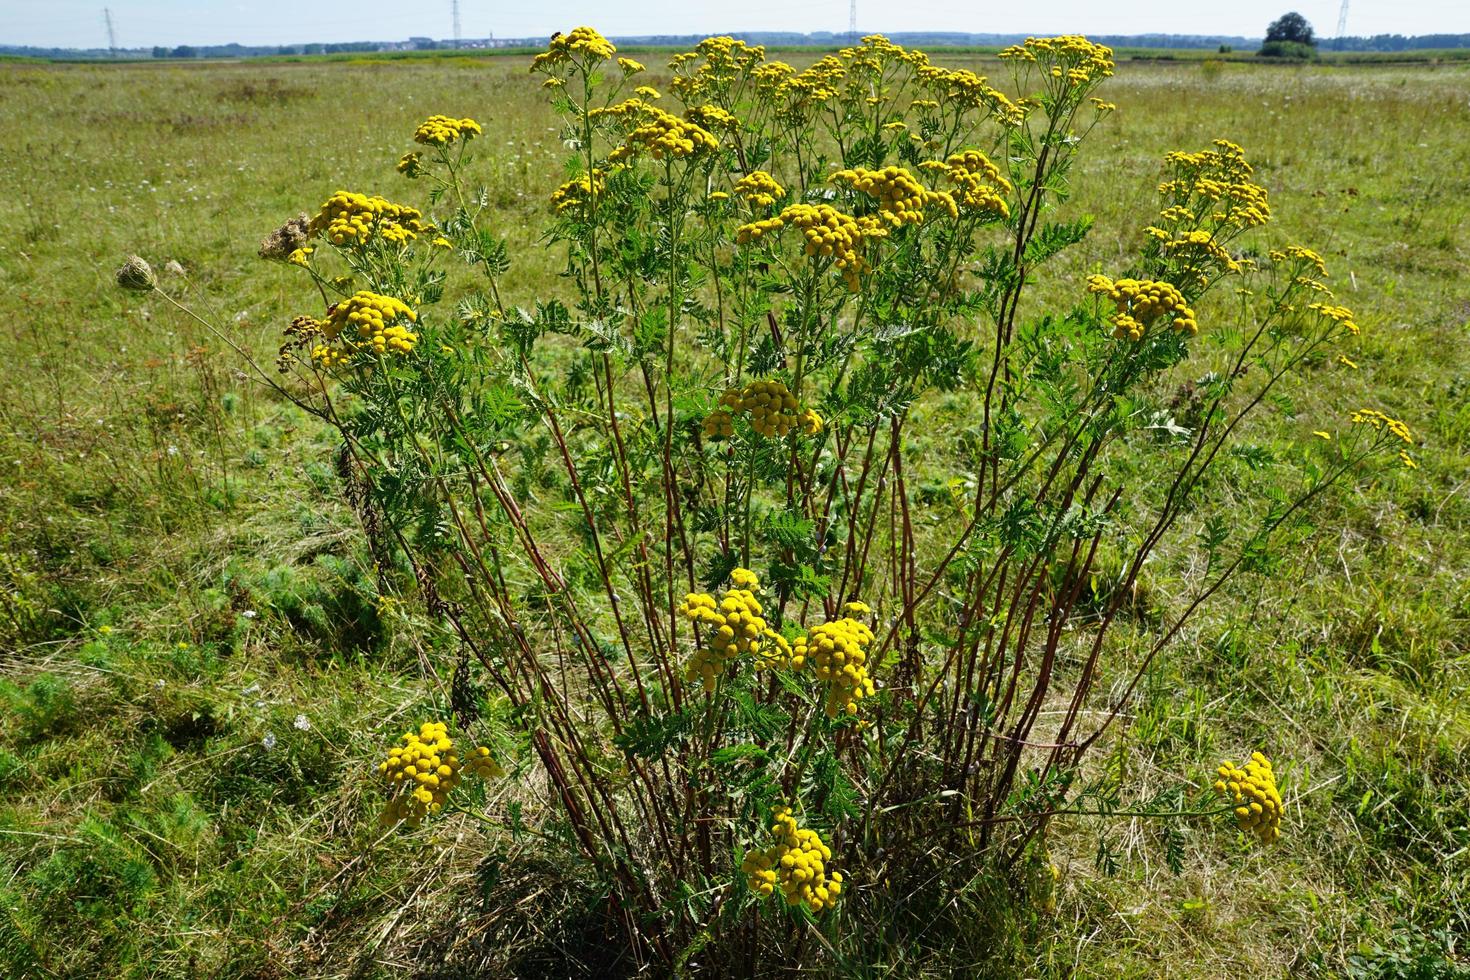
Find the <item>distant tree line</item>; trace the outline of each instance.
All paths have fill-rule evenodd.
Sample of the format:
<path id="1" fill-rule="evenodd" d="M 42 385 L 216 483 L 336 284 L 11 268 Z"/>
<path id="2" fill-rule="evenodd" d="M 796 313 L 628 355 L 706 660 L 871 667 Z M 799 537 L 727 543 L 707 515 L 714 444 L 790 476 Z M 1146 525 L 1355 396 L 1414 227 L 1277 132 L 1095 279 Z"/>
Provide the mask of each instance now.
<path id="1" fill-rule="evenodd" d="M 1372 52 L 1387 52 L 1416 50 L 1461 48 L 1470 47 L 1470 34 L 1439 34 L 1408 36 L 1393 34 L 1381 34 L 1368 37 L 1346 37 L 1335 39 L 1324 39 L 1320 41 L 1322 46 L 1332 50 Z"/>
<path id="2" fill-rule="evenodd" d="M 358 52 L 375 52 L 383 49 L 384 45 L 380 42 L 311 43 L 295 45 L 263 46 L 248 46 L 237 44 L 206 46 L 181 45 L 173 48 L 158 46 L 152 48 L 151 54 L 153 58 L 173 58 L 177 59 L 204 58 L 208 59 L 252 57 L 271 55 L 311 55 Z"/>
<path id="3" fill-rule="evenodd" d="M 376 51 L 454 49 L 454 41 L 413 38 L 401 41 L 366 41 L 280 45 L 185 45 L 111 50 L 104 48 L 85 49 L 0 45 L 0 55 L 50 59 L 222 59 L 278 55 L 299 56 Z M 1411 36 L 1382 34 L 1369 37 L 1315 38 L 1321 49 L 1354 52 L 1389 52 L 1440 49 L 1470 48 L 1470 34 L 1438 34 Z M 1259 41 L 1241 36 L 1217 36 L 1149 34 L 1145 35 L 1091 35 L 1093 40 L 1115 48 L 1250 49 Z M 970 46 L 999 47 L 1021 42 L 1026 35 L 949 32 L 900 32 L 887 35 L 898 44 L 919 47 Z M 844 33 L 734 32 L 734 36 L 749 43 L 773 46 L 831 46 L 848 43 L 852 38 Z M 644 35 L 612 38 L 617 44 L 687 46 L 702 38 L 694 35 Z M 544 37 L 496 41 L 497 45 L 542 46 L 545 41 Z M 484 47 L 484 42 L 469 42 Z"/>

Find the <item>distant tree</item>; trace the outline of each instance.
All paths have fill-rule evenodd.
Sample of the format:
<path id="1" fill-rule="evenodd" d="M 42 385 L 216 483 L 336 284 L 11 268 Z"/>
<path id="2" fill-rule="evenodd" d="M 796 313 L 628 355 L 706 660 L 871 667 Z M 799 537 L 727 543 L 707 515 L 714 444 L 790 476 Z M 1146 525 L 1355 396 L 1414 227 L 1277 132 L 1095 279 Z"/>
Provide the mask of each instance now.
<path id="1" fill-rule="evenodd" d="M 156 46 L 152 48 L 152 58 L 168 58 L 170 53 L 166 47 L 160 46 Z"/>
<path id="2" fill-rule="evenodd" d="M 185 59 L 194 58 L 197 54 L 193 47 L 186 45 L 181 45 L 172 50 L 171 55 L 172 58 Z"/>
<path id="3" fill-rule="evenodd" d="M 1267 29 L 1265 42 L 1287 42 L 1308 45 L 1315 45 L 1314 31 L 1310 23 L 1299 13 L 1289 12 L 1270 24 Z"/>

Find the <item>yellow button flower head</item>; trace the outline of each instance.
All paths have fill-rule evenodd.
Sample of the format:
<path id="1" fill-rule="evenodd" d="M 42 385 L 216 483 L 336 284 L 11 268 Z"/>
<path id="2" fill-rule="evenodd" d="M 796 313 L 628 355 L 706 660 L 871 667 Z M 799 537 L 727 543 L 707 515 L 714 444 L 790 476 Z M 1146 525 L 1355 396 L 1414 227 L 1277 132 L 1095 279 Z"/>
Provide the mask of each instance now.
<path id="1" fill-rule="evenodd" d="M 780 231 L 784 226 L 783 220 L 778 216 L 747 223 L 738 227 L 736 233 L 736 245 L 743 245 L 758 241 L 768 233 Z"/>
<path id="2" fill-rule="evenodd" d="M 1353 413 L 1349 420 L 1354 424 L 1366 425 L 1374 429 L 1385 433 L 1405 446 L 1399 450 L 1398 457 L 1401 464 L 1408 469 L 1419 469 L 1418 464 L 1409 454 L 1407 448 L 1415 443 L 1408 427 L 1403 421 L 1395 419 L 1378 410 L 1364 408 Z"/>
<path id="3" fill-rule="evenodd" d="M 942 174 L 956 189 L 953 199 L 960 208 L 1007 218 L 1010 212 L 1003 195 L 1012 191 L 1012 185 L 1000 172 L 998 167 L 980 150 L 968 149 L 951 155 L 944 161 L 926 161 L 920 164 L 921 168 Z"/>
<path id="4" fill-rule="evenodd" d="M 1298 263 L 1316 271 L 1317 275 L 1324 276 L 1328 274 L 1324 259 L 1315 251 L 1300 245 L 1290 244 L 1279 250 L 1272 250 L 1269 254 L 1270 259 L 1276 263 Z"/>
<path id="5" fill-rule="evenodd" d="M 686 111 L 686 118 L 710 131 L 732 131 L 738 128 L 739 123 L 736 117 L 721 107 L 711 104 L 706 104 L 701 106 L 691 108 Z"/>
<path id="6" fill-rule="evenodd" d="M 1206 229 L 1195 229 L 1176 233 L 1173 238 L 1166 232 L 1161 240 L 1161 247 L 1166 253 L 1182 257 L 1191 264 L 1201 260 L 1206 260 L 1215 264 L 1228 271 L 1237 272 L 1243 268 L 1242 263 L 1234 258 L 1222 244 L 1215 234 Z"/>
<path id="7" fill-rule="evenodd" d="M 787 905 L 806 905 L 814 914 L 832 906 L 841 894 L 844 879 L 840 872 L 828 871 L 827 866 L 833 854 L 816 831 L 799 827 L 788 806 L 774 807 L 770 832 L 773 842 L 769 847 L 748 852 L 741 866 L 750 889 L 761 898 L 769 897 L 779 891 Z"/>
<path id="8" fill-rule="evenodd" d="M 1214 149 L 1197 152 L 1174 151 L 1165 156 L 1165 165 L 1172 171 L 1171 178 L 1160 184 L 1159 191 L 1167 203 L 1161 215 L 1169 230 L 1160 229 L 1166 242 L 1172 238 L 1176 241 L 1175 248 L 1202 250 L 1229 271 L 1236 271 L 1228 253 L 1210 248 L 1210 243 L 1244 229 L 1265 225 L 1270 219 L 1271 213 L 1267 190 L 1253 180 L 1253 169 L 1247 161 L 1242 148 L 1227 140 L 1215 140 Z"/>
<path id="9" fill-rule="evenodd" d="M 312 347 L 310 355 L 313 362 L 325 370 L 329 371 L 347 364 L 351 361 L 351 354 L 345 349 L 325 344 L 319 344 Z"/>
<path id="10" fill-rule="evenodd" d="M 1224 762 L 1217 770 L 1218 779 L 1213 784 L 1213 789 L 1234 804 L 1234 815 L 1241 830 L 1254 832 L 1262 843 L 1271 843 L 1279 839 L 1283 806 L 1269 759 L 1259 752 L 1254 752 L 1242 770 L 1230 762 Z"/>
<path id="11" fill-rule="evenodd" d="M 719 409 L 710 418 L 716 418 L 715 424 L 721 432 L 725 423 L 732 422 L 734 416 L 749 415 L 753 431 L 767 438 L 784 438 L 796 425 L 804 424 L 804 415 L 798 412 L 799 404 L 785 384 L 777 380 L 759 380 L 750 382 L 740 389 L 729 389 L 721 396 Z M 820 430 L 820 418 L 811 413 L 817 420 L 817 430 Z M 706 419 L 707 429 L 712 424 Z"/>
<path id="12" fill-rule="evenodd" d="M 1171 284 L 1161 281 L 1126 279 L 1112 280 L 1105 276 L 1096 274 L 1088 277 L 1088 291 L 1105 297 L 1113 302 L 1116 312 L 1111 318 L 1114 328 L 1114 337 L 1140 341 L 1150 325 L 1162 317 L 1172 317 L 1171 324 L 1176 332 L 1195 334 L 1198 328 L 1194 313 L 1186 304 L 1183 295 Z"/>
<path id="13" fill-rule="evenodd" d="M 1350 419 L 1353 424 L 1366 424 L 1375 429 L 1381 429 L 1388 432 L 1397 439 L 1407 445 L 1413 445 L 1412 434 L 1404 422 L 1392 418 L 1379 410 L 1365 408 L 1354 412 Z"/>
<path id="14" fill-rule="evenodd" d="M 670 60 L 669 66 L 675 73 L 671 85 L 685 103 L 690 105 L 717 100 L 729 104 L 731 91 L 739 81 L 747 79 L 755 72 L 764 60 L 764 49 L 726 36 L 706 38 L 697 45 L 694 51 L 681 53 Z"/>
<path id="15" fill-rule="evenodd" d="M 605 173 L 599 169 L 594 169 L 590 175 L 583 174 L 561 185 L 551 196 L 551 202 L 558 215 L 571 213 L 580 215 L 585 213 L 588 206 L 605 192 Z"/>
<path id="16" fill-rule="evenodd" d="M 322 334 L 341 351 L 361 351 L 378 355 L 394 354 L 405 355 L 412 352 L 419 338 L 403 324 L 416 322 L 417 315 L 410 307 L 395 298 L 360 290 L 352 296 L 339 302 L 329 309 L 328 318 L 322 326 Z"/>
<path id="17" fill-rule="evenodd" d="M 615 46 L 592 27 L 580 26 L 566 34 L 556 33 L 550 40 L 547 50 L 533 58 L 532 71 L 547 70 L 574 61 L 587 65 L 594 64 L 612 58 L 616 51 Z"/>
<path id="18" fill-rule="evenodd" d="M 618 65 L 625 75 L 629 75 L 644 72 L 646 67 L 641 63 L 631 58 L 625 57 L 620 57 L 616 60 Z"/>
<path id="19" fill-rule="evenodd" d="M 307 227 L 310 235 L 320 235 L 338 246 L 365 246 L 376 237 L 401 246 L 421 234 L 432 232 L 433 226 L 423 221 L 423 213 L 411 207 L 395 204 L 382 198 L 339 190 L 327 200 Z"/>
<path id="20" fill-rule="evenodd" d="M 722 408 L 718 408 L 709 414 L 702 423 L 702 433 L 705 438 L 712 441 L 718 441 L 732 438 L 734 433 L 733 424 L 733 418 L 729 410 Z"/>
<path id="21" fill-rule="evenodd" d="M 689 593 L 680 607 L 680 613 L 709 630 L 704 645 L 693 652 L 685 670 L 686 681 L 701 681 L 706 692 L 713 692 L 727 665 L 746 654 L 755 656 L 758 668 L 770 660 L 783 661 L 790 649 L 784 638 L 768 628 L 761 606 L 755 594 L 760 587 L 755 573 L 743 568 L 735 568 L 731 573 L 731 588 L 726 590 L 718 602 L 709 593 Z"/>
<path id="22" fill-rule="evenodd" d="M 921 224 L 925 219 L 925 205 L 935 205 L 957 217 L 957 207 L 953 198 L 946 192 L 928 191 L 905 167 L 889 166 L 878 171 L 860 167 L 838 171 L 829 178 L 830 182 L 842 184 L 877 198 L 879 211 L 885 221 L 896 227 L 908 224 Z"/>
<path id="23" fill-rule="evenodd" d="M 833 258 L 833 266 L 840 271 L 849 289 L 855 293 L 860 287 L 860 274 L 870 269 L 861 252 L 865 240 L 886 235 L 881 222 L 875 218 L 856 219 L 826 204 L 814 205 L 802 203 L 788 206 L 778 216 L 742 225 L 737 229 L 736 242 L 740 245 L 758 241 L 763 237 L 788 225 L 799 228 L 805 240 L 804 253 L 815 260 Z"/>
<path id="24" fill-rule="evenodd" d="M 1345 307 L 1317 302 L 1308 305 L 1308 309 L 1317 313 L 1323 318 L 1339 326 L 1347 333 L 1355 336 L 1359 334 L 1360 329 L 1356 323 L 1352 311 Z"/>
<path id="25" fill-rule="evenodd" d="M 986 78 L 964 69 L 947 69 L 925 63 L 917 66 L 915 72 L 921 84 L 935 95 L 936 99 L 918 100 L 924 103 L 943 104 L 967 108 L 986 108 L 997 122 L 1006 127 L 1018 127 L 1026 120 L 1026 110 L 1013 102 L 1003 93 L 988 84 Z"/>
<path id="26" fill-rule="evenodd" d="M 1050 38 L 1027 38 L 1023 44 L 1009 47 L 999 53 L 1001 59 L 1031 62 L 1041 66 L 1049 77 L 1061 80 L 1067 86 L 1083 86 L 1110 76 L 1114 73 L 1113 51 L 1109 48 L 1092 42 L 1080 35 L 1064 35 Z"/>
<path id="27" fill-rule="evenodd" d="M 669 157 L 679 159 L 713 152 L 719 148 L 718 140 L 707 130 L 695 123 L 686 121 L 663 110 L 640 102 L 641 110 L 637 117 L 640 121 L 626 136 L 624 144 L 609 153 L 609 161 L 618 162 L 645 152 L 657 161 Z"/>
<path id="28" fill-rule="evenodd" d="M 755 590 L 759 589 L 758 577 L 751 571 L 742 567 L 737 567 L 730 572 L 730 580 L 733 586 L 738 589 Z"/>
<path id="29" fill-rule="evenodd" d="M 482 133 L 481 127 L 475 120 L 468 118 L 457 119 L 441 115 L 432 115 L 416 129 L 413 137 L 416 143 L 437 146 L 446 146 L 462 139 L 469 140 Z"/>
<path id="30" fill-rule="evenodd" d="M 425 171 L 419 152 L 408 152 L 401 157 L 395 168 L 397 172 L 411 179 L 421 176 Z"/>
<path id="31" fill-rule="evenodd" d="M 470 755 L 465 767 L 472 775 L 476 775 L 486 778 L 499 778 L 504 776 L 504 770 L 493 757 L 489 749 L 484 746 L 479 746 Z"/>
<path id="32" fill-rule="evenodd" d="M 442 809 L 450 793 L 461 780 L 463 771 L 486 778 L 503 776 L 503 771 L 491 756 L 488 748 L 482 746 L 475 749 L 467 762 L 461 763 L 444 722 L 424 722 L 416 732 L 405 733 L 402 738 L 403 745 L 390 749 L 386 759 L 377 766 L 377 772 L 389 790 L 389 801 L 380 817 L 380 824 L 391 825 L 403 820 L 409 827 L 417 827 L 426 816 Z"/>
<path id="33" fill-rule="evenodd" d="M 792 641 L 791 667 L 798 670 L 810 665 L 819 679 L 828 684 L 825 710 L 828 717 L 857 715 L 858 701 L 875 693 L 875 686 L 866 668 L 867 656 L 866 649 L 874 640 L 871 630 L 854 616 L 850 605 L 848 616 L 816 627 L 807 635 Z"/>

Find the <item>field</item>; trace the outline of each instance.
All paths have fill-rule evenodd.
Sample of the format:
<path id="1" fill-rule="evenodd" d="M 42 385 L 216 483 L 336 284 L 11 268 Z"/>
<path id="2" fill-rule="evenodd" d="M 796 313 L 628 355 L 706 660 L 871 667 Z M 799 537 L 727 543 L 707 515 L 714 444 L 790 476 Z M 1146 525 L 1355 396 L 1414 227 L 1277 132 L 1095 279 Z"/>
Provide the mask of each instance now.
<path id="1" fill-rule="evenodd" d="M 477 167 L 512 262 L 504 300 L 526 306 L 559 287 L 560 262 L 540 241 L 549 195 L 565 178 L 559 129 L 522 55 L 492 58 L 141 66 L 0 64 L 0 283 L 0 707 L 0 974 L 7 976 L 579 976 L 581 894 L 574 870 L 538 850 L 536 792 L 510 780 L 472 791 L 482 820 L 457 812 L 410 836 L 380 832 L 371 774 L 384 746 L 436 696 L 432 647 L 412 606 L 377 602 L 372 555 L 331 469 L 332 435 L 252 379 L 240 354 L 158 296 L 118 290 L 112 273 L 132 252 L 150 260 L 165 290 L 226 329 L 230 340 L 270 369 L 285 325 L 313 299 L 294 269 L 256 258 L 259 240 L 342 187 L 406 197 L 392 167 L 428 114 L 471 115 L 484 126 Z M 1272 237 L 1315 244 L 1363 329 L 1348 366 L 1328 362 L 1279 395 L 1278 427 L 1250 432 L 1252 442 L 1285 454 L 1322 413 L 1370 404 L 1408 422 L 1420 469 L 1393 473 L 1317 502 L 1314 526 L 1269 575 L 1241 579 L 1207 608 L 1127 707 L 1128 730 L 1087 764 L 1113 767 L 1140 794 L 1181 779 L 1207 782 L 1217 762 L 1267 738 L 1288 801 L 1283 840 L 1267 849 L 1194 824 L 1172 834 L 1150 819 L 1063 817 L 1047 841 L 1059 877 L 1046 899 L 1008 911 L 1005 941 L 974 955 L 976 976 L 1470 977 L 1470 350 L 1470 65 L 1292 67 L 1124 61 L 1101 94 L 1116 105 L 1075 173 L 1068 213 L 1097 217 L 1091 236 L 1064 260 L 1077 281 L 1119 256 L 1153 204 L 1160 157 L 1225 136 L 1246 148 L 1278 214 Z M 922 975 L 922 962 L 870 965 L 867 976 Z M 953 61 L 993 74 L 995 62 L 958 54 Z M 661 58 L 642 55 L 662 88 Z"/>

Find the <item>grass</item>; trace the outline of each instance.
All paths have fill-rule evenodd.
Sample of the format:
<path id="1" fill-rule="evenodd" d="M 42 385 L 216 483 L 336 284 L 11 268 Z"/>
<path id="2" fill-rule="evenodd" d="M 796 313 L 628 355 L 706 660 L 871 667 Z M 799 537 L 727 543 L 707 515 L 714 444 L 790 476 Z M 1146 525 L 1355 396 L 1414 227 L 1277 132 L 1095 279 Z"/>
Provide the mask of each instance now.
<path id="1" fill-rule="evenodd" d="M 529 772 L 465 801 L 494 822 L 451 814 L 421 834 L 380 839 L 367 772 L 382 744 L 437 696 L 421 665 L 435 657 L 411 607 L 378 607 L 370 557 L 337 487 L 324 434 L 248 380 L 237 356 L 165 305 L 115 290 L 110 274 L 128 252 L 183 268 L 163 281 L 230 326 L 233 340 L 268 363 L 283 325 L 309 300 L 290 271 L 255 259 L 255 241 L 340 187 L 410 196 L 390 170 L 416 124 L 433 111 L 473 115 L 486 126 L 479 167 L 515 263 L 507 300 L 525 303 L 556 288 L 554 259 L 535 239 L 564 151 L 522 57 L 211 65 L 0 66 L 8 110 L 1 116 L 0 309 L 0 535 L 0 872 L 0 972 L 15 976 L 175 976 L 606 975 L 614 966 L 588 958 L 603 928 L 576 868 L 538 853 L 536 830 L 547 809 Z M 1076 176 L 1072 209 L 1099 222 L 1073 262 L 1077 278 L 1114 258 L 1152 205 L 1158 157 L 1223 135 L 1245 146 L 1271 192 L 1281 238 L 1318 246 L 1364 329 L 1355 371 L 1329 364 L 1287 395 L 1288 422 L 1251 438 L 1282 453 L 1344 403 L 1373 405 L 1407 420 L 1419 438 L 1422 470 L 1323 502 L 1310 537 L 1271 579 L 1246 579 L 1199 621 L 1131 707 L 1132 727 L 1095 766 L 1110 766 L 1141 797 L 1267 743 L 1287 793 L 1291 827 L 1276 849 L 1251 848 L 1217 827 L 1073 818 L 1051 836 L 1057 885 L 1035 906 L 994 894 L 955 895 L 954 905 L 1007 924 L 1004 943 L 975 972 L 995 975 L 1464 977 L 1470 933 L 1470 559 L 1470 347 L 1470 67 L 1260 67 L 1215 61 L 1123 64 L 1104 96 L 1121 107 Z M 912 959 L 891 972 L 921 975 Z"/>

